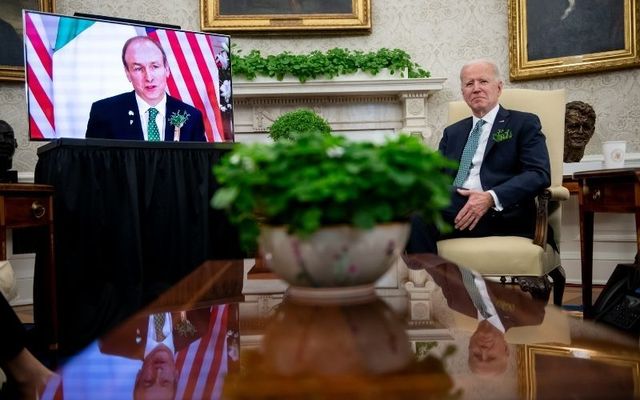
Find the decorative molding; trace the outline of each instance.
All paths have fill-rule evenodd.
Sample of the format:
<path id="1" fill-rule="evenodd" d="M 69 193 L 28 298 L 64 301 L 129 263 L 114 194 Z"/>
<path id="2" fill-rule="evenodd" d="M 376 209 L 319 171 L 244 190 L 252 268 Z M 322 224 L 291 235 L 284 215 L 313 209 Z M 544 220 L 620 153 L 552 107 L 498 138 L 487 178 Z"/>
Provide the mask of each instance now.
<path id="1" fill-rule="evenodd" d="M 402 131 L 428 138 L 430 134 L 427 110 L 427 99 L 432 93 L 443 89 L 445 78 L 408 79 L 381 77 L 371 77 L 364 79 L 313 80 L 303 84 L 293 79 L 286 79 L 282 81 L 259 79 L 255 81 L 233 80 L 236 141 L 266 140 L 266 132 L 273 121 L 283 113 L 301 107 L 311 108 L 326 119 L 336 132 L 357 134 L 361 138 L 377 139 L 382 135 Z"/>
<path id="2" fill-rule="evenodd" d="M 444 86 L 445 78 L 403 79 L 374 79 L 367 80 L 320 80 L 308 81 L 304 83 L 295 80 L 271 81 L 248 81 L 234 78 L 233 85 L 233 92 L 235 99 L 264 96 L 277 97 L 315 96 L 324 95 L 346 95 L 353 96 L 357 95 L 390 94 L 399 95 L 409 93 L 413 93 L 420 97 L 427 97 L 430 92 L 442 90 Z"/>

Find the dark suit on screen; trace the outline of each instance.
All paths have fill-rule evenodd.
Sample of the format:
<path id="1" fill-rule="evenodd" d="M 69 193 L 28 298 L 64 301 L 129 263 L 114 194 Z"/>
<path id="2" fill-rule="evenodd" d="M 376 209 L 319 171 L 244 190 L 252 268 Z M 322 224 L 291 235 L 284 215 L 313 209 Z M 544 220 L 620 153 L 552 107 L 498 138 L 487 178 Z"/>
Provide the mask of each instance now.
<path id="1" fill-rule="evenodd" d="M 135 92 L 131 91 L 94 102 L 91 108 L 86 134 L 86 138 L 95 138 L 129 140 L 136 140 L 143 141 L 144 137 Z M 174 126 L 169 123 L 169 117 L 175 112 L 188 113 L 189 117 L 180 130 L 180 141 L 190 141 L 199 142 L 206 141 L 202 113 L 197 109 L 167 94 L 166 109 L 165 134 L 165 141 L 173 141 L 174 135 Z"/>
<path id="2" fill-rule="evenodd" d="M 440 234 L 435 227 L 427 224 L 416 218 L 412 221 L 412 235 L 407 246 L 408 253 L 437 252 L 436 242 L 445 238 L 497 236 L 520 236 L 533 238 L 535 230 L 535 221 L 536 209 L 535 198 L 542 190 L 550 185 L 550 163 L 546 145 L 539 118 L 534 114 L 505 109 L 500 106 L 489 136 L 480 170 L 480 178 L 483 191 L 493 190 L 503 207 L 503 211 L 497 211 L 492 208 L 481 218 L 473 230 L 455 230 L 448 234 Z M 448 158 L 459 162 L 469 134 L 472 129 L 472 118 L 468 117 L 447 127 L 439 144 L 439 152 Z M 453 220 L 468 199 L 452 189 L 451 205 L 442 212 L 445 221 L 454 226 Z M 497 131 L 508 132 L 512 137 L 495 140 Z M 450 170 L 451 180 L 455 178 L 457 170 Z M 554 245 L 552 231 L 549 235 L 549 243 Z"/>
<path id="3" fill-rule="evenodd" d="M 148 336 L 148 320 L 152 315 L 138 315 L 114 329 L 100 339 L 99 346 L 102 353 L 117 355 L 133 359 L 138 359 L 143 360 Z M 210 308 L 203 308 L 194 310 L 188 310 L 186 315 L 188 320 L 191 321 L 196 329 L 193 335 L 183 335 L 178 332 L 177 326 L 180 321 L 180 317 L 179 313 L 172 313 L 173 328 L 172 334 L 175 353 L 187 347 L 191 343 L 203 336 L 207 331 L 211 313 Z"/>

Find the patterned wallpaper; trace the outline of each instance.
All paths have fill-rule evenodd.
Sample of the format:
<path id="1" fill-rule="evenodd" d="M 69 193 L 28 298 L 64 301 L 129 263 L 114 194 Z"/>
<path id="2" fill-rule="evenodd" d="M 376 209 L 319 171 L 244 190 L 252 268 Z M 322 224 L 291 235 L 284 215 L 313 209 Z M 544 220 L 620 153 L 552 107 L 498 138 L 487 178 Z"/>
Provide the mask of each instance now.
<path id="1" fill-rule="evenodd" d="M 446 120 L 446 102 L 460 98 L 458 76 L 460 66 L 467 60 L 482 57 L 494 59 L 503 71 L 506 87 L 545 89 L 567 88 L 569 100 L 582 100 L 592 105 L 597 113 L 596 134 L 587 147 L 586 154 L 599 154 L 602 140 L 627 140 L 627 152 L 640 152 L 640 87 L 640 69 L 631 69 L 543 80 L 508 82 L 508 69 L 507 0 L 479 0 L 472 2 L 441 0 L 373 0 L 373 29 L 370 35 L 356 36 L 291 37 L 277 36 L 267 38 L 233 35 L 232 40 L 244 51 L 255 48 L 267 54 L 288 50 L 295 52 L 307 52 L 312 49 L 325 50 L 334 47 L 344 47 L 352 49 L 372 50 L 384 47 L 406 49 L 414 60 L 430 71 L 434 77 L 446 77 L 445 89 L 429 98 L 429 128 L 434 134 L 430 141 L 432 146 L 437 143 Z M 142 0 L 56 0 L 56 13 L 67 14 L 81 12 L 151 21 L 157 21 L 179 25 L 185 29 L 199 30 L 199 0 L 167 0 L 155 2 L 151 8 Z M 27 137 L 26 104 L 23 83 L 0 83 L 0 119 L 6 120 L 16 131 L 19 147 L 14 158 L 13 168 L 21 172 L 33 171 L 37 160 L 36 150 L 42 142 L 30 143 Z"/>

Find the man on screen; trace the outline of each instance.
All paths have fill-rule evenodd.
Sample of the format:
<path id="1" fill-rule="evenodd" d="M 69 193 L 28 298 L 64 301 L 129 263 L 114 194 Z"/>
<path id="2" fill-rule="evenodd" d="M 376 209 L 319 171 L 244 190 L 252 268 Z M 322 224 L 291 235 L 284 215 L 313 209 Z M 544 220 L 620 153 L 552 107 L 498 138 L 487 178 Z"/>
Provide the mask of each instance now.
<path id="1" fill-rule="evenodd" d="M 167 79 L 170 73 L 165 52 L 157 42 L 146 36 L 137 36 L 125 41 L 122 52 L 122 58 L 127 78 L 133 85 L 134 91 L 99 100 L 92 104 L 86 132 L 86 138 L 96 138 L 159 141 L 206 141 L 202 113 L 192 106 L 166 94 Z"/>

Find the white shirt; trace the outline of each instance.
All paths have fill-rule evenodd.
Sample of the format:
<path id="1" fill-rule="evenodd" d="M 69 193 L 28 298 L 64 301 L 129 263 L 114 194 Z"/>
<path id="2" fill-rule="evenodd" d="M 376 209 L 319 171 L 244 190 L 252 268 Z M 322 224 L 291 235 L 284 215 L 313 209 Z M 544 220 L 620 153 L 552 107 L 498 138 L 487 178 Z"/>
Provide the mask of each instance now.
<path id="1" fill-rule="evenodd" d="M 485 306 L 486 310 L 490 315 L 490 317 L 486 319 L 488 322 L 499 330 L 504 333 L 505 329 L 500 319 L 496 309 L 493 303 L 490 298 L 486 284 L 482 276 L 475 272 L 471 271 L 474 276 L 474 282 L 481 296 L 483 302 Z M 478 320 L 484 320 L 484 318 L 478 310 L 477 315 Z"/>
<path id="2" fill-rule="evenodd" d="M 486 123 L 482 126 L 477 149 L 472 159 L 471 168 L 468 176 L 463 185 L 464 188 L 481 191 L 483 190 L 480 177 L 480 171 L 489 137 L 492 128 L 499 109 L 499 104 L 498 104 L 482 118 L 480 118 L 473 116 L 472 126 L 475 126 L 477 122 L 481 119 Z M 494 201 L 494 209 L 501 212 L 503 208 L 497 196 L 493 190 L 488 190 Z"/>
<path id="3" fill-rule="evenodd" d="M 155 106 L 150 105 L 136 93 L 135 95 L 142 126 L 144 140 L 148 141 L 148 123 L 149 115 L 148 110 L 152 107 L 159 111 L 156 117 L 156 122 L 159 132 L 160 140 L 164 142 L 165 136 L 166 106 L 166 102 L 167 98 L 165 94 L 160 102 Z"/>
<path id="4" fill-rule="evenodd" d="M 163 341 L 157 341 L 153 314 L 149 315 L 148 322 L 147 339 L 145 348 L 144 357 L 147 357 L 148 354 L 160 344 L 164 344 L 166 346 L 175 354 L 175 347 L 173 342 L 172 329 L 173 326 L 172 321 L 172 317 L 170 312 L 165 312 L 165 319 L 163 327 L 162 332 L 165 337 Z"/>

